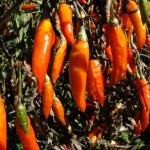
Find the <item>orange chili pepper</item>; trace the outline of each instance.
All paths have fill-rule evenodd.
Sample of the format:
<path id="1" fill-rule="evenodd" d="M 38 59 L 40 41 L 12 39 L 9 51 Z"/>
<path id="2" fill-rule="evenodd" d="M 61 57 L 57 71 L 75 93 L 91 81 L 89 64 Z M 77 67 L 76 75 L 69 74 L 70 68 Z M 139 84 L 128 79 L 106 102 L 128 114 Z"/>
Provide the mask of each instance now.
<path id="1" fill-rule="evenodd" d="M 3 100 L 0 94 L 0 150 L 6 150 L 7 148 L 7 128 L 6 117 L 6 113 L 4 105 Z"/>
<path id="2" fill-rule="evenodd" d="M 141 132 L 141 109 L 140 111 L 139 109 L 135 111 L 135 123 L 136 121 L 135 132 L 136 136 L 139 136 Z"/>
<path id="3" fill-rule="evenodd" d="M 57 80 L 60 74 L 60 73 L 63 63 L 66 53 L 67 47 L 67 42 L 64 36 L 63 35 L 63 39 L 61 44 L 59 48 L 54 56 L 53 63 L 52 61 L 52 66 L 51 75 L 52 81 L 54 84 Z"/>
<path id="4" fill-rule="evenodd" d="M 50 111 L 52 107 L 53 104 L 54 94 L 53 86 L 50 79 L 48 75 L 46 73 L 46 76 L 42 92 L 42 102 L 41 100 L 42 104 L 42 110 L 44 115 L 46 119 L 49 117 Z"/>
<path id="5" fill-rule="evenodd" d="M 127 38 L 129 44 L 131 41 L 131 36 L 133 32 L 134 28 L 132 24 L 128 27 L 130 28 L 126 31 L 127 34 Z"/>
<path id="6" fill-rule="evenodd" d="M 108 58 L 112 66 L 113 62 L 113 58 L 111 48 L 109 44 L 107 47 L 105 45 L 105 51 L 106 55 Z"/>
<path id="7" fill-rule="evenodd" d="M 88 137 L 91 138 L 96 135 L 97 135 L 97 134 L 101 129 L 101 127 L 99 126 L 94 127 L 90 132 L 89 131 Z"/>
<path id="8" fill-rule="evenodd" d="M 147 109 L 145 110 L 150 110 L 150 89 L 149 91 L 150 87 L 148 81 L 143 77 L 141 78 L 136 78 L 134 82 L 135 83 L 135 87 L 136 87 L 139 98 L 140 101 L 142 106 L 144 106 L 142 107 Z"/>
<path id="9" fill-rule="evenodd" d="M 77 106 L 80 110 L 80 111 L 84 112 L 86 108 L 86 101 L 85 97 L 86 91 L 86 85 L 87 75 L 89 60 L 89 45 L 87 39 L 86 33 L 84 28 L 82 25 L 81 28 L 77 38 L 77 40 L 72 48 L 69 59 L 69 80 L 72 93 L 72 94 Z"/>
<path id="10" fill-rule="evenodd" d="M 36 137 L 32 126 L 30 122 L 30 118 L 28 117 L 27 116 L 28 122 L 28 129 L 30 131 L 26 134 L 21 127 L 19 123 L 17 117 L 16 120 L 15 124 L 16 126 L 16 130 L 19 138 L 23 146 L 24 150 L 40 150 L 40 149 L 36 140 Z"/>
<path id="11" fill-rule="evenodd" d="M 112 25 L 110 28 L 110 43 L 113 59 L 113 65 L 112 63 L 113 68 L 110 80 L 110 86 L 114 86 L 112 85 L 116 84 L 125 76 L 127 68 L 127 40 L 123 31 L 121 27 L 117 22 L 116 25 Z"/>
<path id="12" fill-rule="evenodd" d="M 42 92 L 44 82 L 46 74 L 48 69 L 50 58 L 51 53 L 51 49 L 53 45 L 54 33 L 50 20 L 47 18 L 45 18 L 41 20 L 37 28 L 34 40 L 34 43 L 32 57 L 32 71 L 37 79 L 38 83 L 38 92 Z"/>
<path id="13" fill-rule="evenodd" d="M 142 129 L 140 120 L 138 120 L 137 124 L 136 122 L 135 133 L 137 137 L 139 136 L 141 132 L 141 127 Z"/>
<path id="14" fill-rule="evenodd" d="M 93 100 L 97 100 L 97 98 L 94 92 L 94 90 L 91 85 L 91 81 L 89 76 L 89 72 L 87 75 L 87 80 L 86 89 L 88 93 L 88 96 Z"/>
<path id="15" fill-rule="evenodd" d="M 104 91 L 104 84 L 102 72 L 102 67 L 98 59 L 92 59 L 89 61 L 88 74 L 90 82 L 90 85 L 94 93 L 94 94 L 99 102 L 101 106 L 103 106 L 105 98 Z"/>
<path id="16" fill-rule="evenodd" d="M 53 103 L 52 108 L 57 119 L 64 125 L 66 125 L 65 114 L 64 108 L 60 100 L 55 96 L 54 98 L 54 102 Z"/>
<path id="17" fill-rule="evenodd" d="M 149 34 L 146 38 L 146 41 L 147 49 L 150 53 L 150 38 Z"/>
<path id="18" fill-rule="evenodd" d="M 147 108 L 142 108 L 141 115 L 141 132 L 143 132 L 147 129 L 149 122 L 149 111 L 145 109 Z"/>
<path id="19" fill-rule="evenodd" d="M 131 68 L 133 74 L 135 74 L 137 71 L 136 67 L 133 53 L 133 49 L 129 46 L 128 47 L 128 62 Z"/>
<path id="20" fill-rule="evenodd" d="M 140 11 L 137 4 L 135 4 L 137 3 L 131 0 L 129 0 L 127 4 L 127 12 L 129 15 L 129 17 L 134 27 L 134 28 L 136 35 L 136 45 L 138 49 L 141 49 L 143 46 L 146 40 L 146 29 L 145 24 L 144 26 L 141 18 Z"/>
<path id="21" fill-rule="evenodd" d="M 128 30 L 132 24 L 131 20 L 130 19 L 128 14 L 127 13 L 123 13 L 122 16 L 123 22 L 123 26 L 125 30 Z"/>
<path id="22" fill-rule="evenodd" d="M 69 6 L 65 1 L 61 1 L 59 4 L 58 13 L 60 21 L 60 26 L 63 33 L 68 43 L 72 45 L 75 43 L 74 35 L 73 30 L 72 14 L 72 11 Z"/>

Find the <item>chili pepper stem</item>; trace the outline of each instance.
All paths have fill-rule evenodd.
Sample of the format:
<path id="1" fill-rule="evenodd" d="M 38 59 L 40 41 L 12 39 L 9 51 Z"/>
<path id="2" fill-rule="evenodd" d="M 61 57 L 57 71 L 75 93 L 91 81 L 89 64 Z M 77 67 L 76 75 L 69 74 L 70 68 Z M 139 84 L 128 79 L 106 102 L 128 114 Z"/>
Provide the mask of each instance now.
<path id="1" fill-rule="evenodd" d="M 21 64 L 19 62 L 18 67 L 18 104 L 21 104 L 22 92 L 22 86 L 21 81 L 22 83 L 21 78 L 22 78 L 21 75 Z"/>
<path id="2" fill-rule="evenodd" d="M 87 37 L 86 32 L 84 26 L 81 26 L 80 29 L 80 31 L 77 38 L 78 40 L 82 40 L 87 41 Z"/>

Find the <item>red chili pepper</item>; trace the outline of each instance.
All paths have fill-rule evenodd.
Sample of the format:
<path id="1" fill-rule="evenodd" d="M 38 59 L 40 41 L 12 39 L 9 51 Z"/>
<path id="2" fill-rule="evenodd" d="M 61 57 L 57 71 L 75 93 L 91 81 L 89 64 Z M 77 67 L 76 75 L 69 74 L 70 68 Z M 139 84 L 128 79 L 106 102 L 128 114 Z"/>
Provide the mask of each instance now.
<path id="1" fill-rule="evenodd" d="M 73 30 L 72 14 L 72 11 L 69 6 L 65 1 L 63 1 L 59 3 L 58 13 L 60 21 L 60 26 L 63 33 L 68 43 L 72 45 L 75 43 L 74 35 Z"/>
<path id="2" fill-rule="evenodd" d="M 134 28 L 136 35 L 136 45 L 138 49 L 141 49 L 143 46 L 146 40 L 146 28 L 142 21 L 140 11 L 137 4 L 134 1 L 130 0 L 129 2 L 128 0 L 127 7 L 127 12 L 129 15 L 129 17 L 134 27 Z"/>
<path id="3" fill-rule="evenodd" d="M 38 6 L 36 4 L 32 3 L 27 3 L 29 4 L 24 4 L 21 6 L 21 10 L 29 10 L 34 9 Z"/>
<path id="4" fill-rule="evenodd" d="M 7 148 L 7 128 L 6 117 L 6 113 L 4 105 L 3 100 L 0 94 L 0 150 L 6 150 Z"/>
<path id="5" fill-rule="evenodd" d="M 87 75 L 89 60 L 89 46 L 85 30 L 83 26 L 81 26 L 80 32 L 79 32 L 77 40 L 72 48 L 69 59 L 69 77 L 70 85 L 73 97 L 75 101 L 77 106 L 80 110 L 80 111 L 84 112 L 86 108 L 86 101 L 85 97 L 86 91 L 86 85 Z"/>
<path id="6" fill-rule="evenodd" d="M 104 84 L 102 72 L 102 67 L 98 59 L 91 59 L 89 62 L 88 77 L 89 83 L 93 91 L 95 96 L 96 96 L 96 98 L 99 102 L 101 106 L 103 106 L 105 98 L 104 91 Z"/>
<path id="7" fill-rule="evenodd" d="M 86 0 L 79 0 L 79 3 L 84 4 L 86 4 Z"/>
<path id="8" fill-rule="evenodd" d="M 110 80 L 110 86 L 114 86 L 112 85 L 116 84 L 125 76 L 127 68 L 127 40 L 123 31 L 121 27 L 117 22 L 115 26 L 115 24 L 110 27 L 110 43 L 113 59 L 113 65 L 112 63 L 113 68 Z"/>
<path id="9" fill-rule="evenodd" d="M 38 83 L 38 92 L 42 92 L 44 82 L 45 78 L 47 72 L 50 59 L 51 51 L 52 45 L 53 47 L 54 33 L 50 20 L 45 18 L 41 20 L 37 28 L 34 40 L 34 44 L 32 56 L 32 71 L 37 79 Z"/>

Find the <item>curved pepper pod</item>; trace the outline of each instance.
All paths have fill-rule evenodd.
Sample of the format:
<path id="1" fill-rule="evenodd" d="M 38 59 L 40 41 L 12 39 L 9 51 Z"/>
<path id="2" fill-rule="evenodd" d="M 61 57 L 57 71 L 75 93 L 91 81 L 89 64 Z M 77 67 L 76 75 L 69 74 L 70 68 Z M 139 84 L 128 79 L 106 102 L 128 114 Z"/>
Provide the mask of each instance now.
<path id="1" fill-rule="evenodd" d="M 42 106 L 42 111 L 46 119 L 48 119 L 48 118 L 50 114 L 51 109 L 53 104 L 54 95 L 54 91 L 53 86 L 50 79 L 48 75 L 46 75 L 44 84 L 42 92 L 42 102 L 41 100 Z"/>
<path id="2" fill-rule="evenodd" d="M 86 101 L 85 97 L 86 91 L 86 85 L 87 75 L 89 60 L 89 46 L 86 35 L 85 30 L 83 26 L 81 26 L 81 29 L 78 35 L 78 39 L 77 40 L 72 48 L 69 59 L 69 80 L 72 93 L 72 94 L 77 106 L 80 110 L 80 111 L 84 112 L 86 108 Z"/>
<path id="3" fill-rule="evenodd" d="M 98 59 L 92 59 L 89 61 L 88 74 L 88 78 L 90 81 L 88 82 L 90 85 L 94 95 L 96 96 L 96 98 L 99 102 L 101 106 L 103 106 L 105 98 L 104 91 L 104 85 L 102 71 L 102 67 Z"/>
<path id="4" fill-rule="evenodd" d="M 24 150 L 40 150 L 40 149 L 36 140 L 36 137 L 32 126 L 30 122 L 30 118 L 28 117 L 27 116 L 28 128 L 29 132 L 26 134 L 23 130 L 19 123 L 18 119 L 16 117 L 16 123 L 15 121 L 16 129 L 17 133 L 20 140 L 23 146 Z"/>
<path id="5" fill-rule="evenodd" d="M 136 78 L 134 82 L 135 84 L 135 88 L 136 86 L 138 96 L 142 106 L 145 108 L 146 108 L 147 111 L 150 110 L 150 89 L 149 91 L 150 87 L 148 81 L 144 78 Z"/>
<path id="6" fill-rule="evenodd" d="M 60 21 L 60 24 L 61 30 L 63 33 L 68 43 L 72 45 L 75 43 L 73 28 L 72 16 L 72 12 L 68 4 L 64 1 L 63 1 L 59 3 L 58 13 Z"/>
<path id="7" fill-rule="evenodd" d="M 125 76 L 127 68 L 127 40 L 123 31 L 121 27 L 119 26 L 121 25 L 116 25 L 118 26 L 111 26 L 110 31 L 110 43 L 113 59 L 113 65 L 112 63 L 113 68 L 110 80 L 110 86 L 114 86 L 112 85 L 116 84 Z"/>
<path id="8" fill-rule="evenodd" d="M 63 37 L 62 44 L 61 45 L 58 49 L 55 55 L 54 54 L 54 59 L 52 63 L 52 69 L 51 74 L 52 82 L 55 83 L 56 83 L 57 80 L 60 74 L 62 66 L 63 66 L 63 63 L 66 55 L 67 47 L 67 42 L 64 36 Z"/>
<path id="9" fill-rule="evenodd" d="M 137 4 L 134 1 L 130 0 L 129 2 L 128 0 L 127 7 L 127 12 L 132 23 L 133 24 L 136 35 L 136 43 L 137 49 L 141 49 L 143 46 L 146 40 L 146 26 L 143 24 L 141 16 L 140 11 Z"/>
<path id="10" fill-rule="evenodd" d="M 7 148 L 7 128 L 6 117 L 6 113 L 4 105 L 3 100 L 0 94 L 0 150 L 6 150 Z"/>
<path id="11" fill-rule="evenodd" d="M 141 115 L 141 131 L 142 133 L 145 132 L 145 131 L 147 128 L 149 124 L 149 111 L 145 109 L 147 108 L 142 108 Z"/>
<path id="12" fill-rule="evenodd" d="M 54 114 L 59 121 L 65 126 L 67 125 L 67 123 L 65 117 L 65 111 L 64 107 L 61 102 L 60 99 L 59 99 L 55 96 L 54 95 L 54 99 L 52 107 Z"/>
<path id="13" fill-rule="evenodd" d="M 38 86 L 38 92 L 41 94 L 44 83 L 45 77 L 47 72 L 50 59 L 52 44 L 53 46 L 53 42 L 54 32 L 51 23 L 49 19 L 45 19 L 41 20 L 37 28 L 34 40 L 34 43 L 32 57 L 32 71 L 36 78 L 37 78 Z"/>

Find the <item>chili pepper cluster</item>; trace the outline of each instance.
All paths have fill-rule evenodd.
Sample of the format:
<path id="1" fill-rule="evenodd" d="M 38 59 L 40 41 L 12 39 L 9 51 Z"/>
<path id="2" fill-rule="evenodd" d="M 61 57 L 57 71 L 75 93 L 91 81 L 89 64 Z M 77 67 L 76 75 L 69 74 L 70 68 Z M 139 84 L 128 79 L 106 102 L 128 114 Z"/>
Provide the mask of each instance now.
<path id="1" fill-rule="evenodd" d="M 80 113 L 87 113 L 88 108 L 92 108 L 92 103 L 96 101 L 101 109 L 106 108 L 108 101 L 107 90 L 124 85 L 129 79 L 137 94 L 137 106 L 135 109 L 135 115 L 133 117 L 135 122 L 134 127 L 134 134 L 138 136 L 146 131 L 149 125 L 150 95 L 149 77 L 145 75 L 145 68 L 143 65 L 141 58 L 141 52 L 145 49 L 149 55 L 150 49 L 150 29 L 149 24 L 150 18 L 149 14 L 150 10 L 148 6 L 149 2 L 145 0 L 136 1 L 132 0 L 121 1 L 111 0 L 113 1 L 99 2 L 96 0 L 90 2 L 85 0 L 73 1 L 68 1 L 62 0 L 54 2 L 48 7 L 48 2 L 43 0 L 42 7 L 42 13 L 40 21 L 37 24 L 34 40 L 32 53 L 31 68 L 32 73 L 36 80 L 36 93 L 40 94 L 41 100 L 41 110 L 43 115 L 47 121 L 52 111 L 60 123 L 64 126 L 69 126 L 69 122 L 63 105 L 57 94 L 55 87 L 60 80 L 61 75 L 67 70 L 67 78 L 72 97 L 72 102 L 73 100 Z M 18 88 L 16 110 L 16 118 L 15 123 L 18 136 L 25 150 L 35 149 L 36 150 L 40 149 L 40 148 L 36 139 L 36 135 L 30 122 L 30 118 L 27 113 L 25 106 L 22 103 L 22 97 L 21 68 L 19 63 L 18 66 Z M 89 119 L 91 119 L 92 124 L 87 136 L 94 145 L 98 138 L 102 138 L 104 132 L 108 130 L 107 123 L 107 118 L 104 117 L 96 127 L 92 127 L 95 117 Z M 1 97 L 0 102 L 1 123 L 0 130 L 4 132 L 0 138 L 0 149 L 5 150 L 7 143 L 6 114 Z M 36 8 L 36 5 L 32 4 L 33 5 L 25 5 L 20 8 L 24 11 Z M 100 8 L 105 4 L 105 9 Z M 116 113 L 116 109 L 112 115 Z"/>

